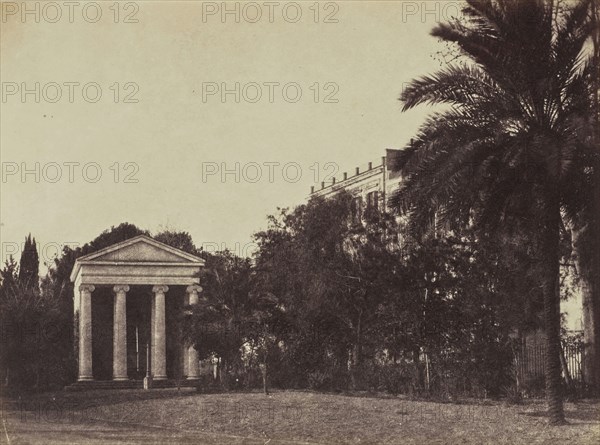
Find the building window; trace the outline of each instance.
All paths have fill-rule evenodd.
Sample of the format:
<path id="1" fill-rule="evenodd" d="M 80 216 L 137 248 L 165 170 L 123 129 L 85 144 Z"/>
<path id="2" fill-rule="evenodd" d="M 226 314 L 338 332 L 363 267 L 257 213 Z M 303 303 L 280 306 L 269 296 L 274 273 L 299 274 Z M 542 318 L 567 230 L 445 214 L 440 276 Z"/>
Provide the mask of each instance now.
<path id="1" fill-rule="evenodd" d="M 367 194 L 367 209 L 370 211 L 374 210 L 378 210 L 379 206 L 379 193 L 378 191 L 374 191 Z"/>
<path id="2" fill-rule="evenodd" d="M 362 197 L 359 196 L 352 199 L 351 205 L 352 219 L 352 223 L 357 224 L 361 222 L 362 220 Z"/>

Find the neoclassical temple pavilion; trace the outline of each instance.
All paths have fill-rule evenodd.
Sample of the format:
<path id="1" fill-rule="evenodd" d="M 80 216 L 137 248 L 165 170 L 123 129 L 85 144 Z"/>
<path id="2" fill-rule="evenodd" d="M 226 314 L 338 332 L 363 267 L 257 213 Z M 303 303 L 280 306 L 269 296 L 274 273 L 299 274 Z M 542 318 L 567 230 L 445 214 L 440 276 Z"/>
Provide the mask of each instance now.
<path id="1" fill-rule="evenodd" d="M 148 373 L 156 382 L 178 379 L 192 381 L 198 378 L 198 353 L 192 346 L 183 343 L 177 317 L 183 306 L 197 303 L 201 289 L 199 285 L 199 272 L 205 260 L 159 242 L 147 236 L 141 235 L 76 259 L 70 278 L 74 285 L 75 334 L 78 339 L 78 385 L 93 381 L 140 382 Z"/>

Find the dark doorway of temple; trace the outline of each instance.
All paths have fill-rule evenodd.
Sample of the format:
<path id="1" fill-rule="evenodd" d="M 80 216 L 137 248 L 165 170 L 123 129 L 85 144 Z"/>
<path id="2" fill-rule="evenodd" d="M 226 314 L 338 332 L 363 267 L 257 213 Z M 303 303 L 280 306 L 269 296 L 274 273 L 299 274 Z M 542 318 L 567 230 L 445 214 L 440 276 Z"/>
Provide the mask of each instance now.
<path id="1" fill-rule="evenodd" d="M 147 368 L 147 349 L 151 342 L 150 332 L 151 316 L 151 302 L 153 295 L 151 291 L 151 286 L 130 286 L 130 290 L 127 295 L 126 307 L 127 317 L 127 359 L 128 377 L 133 379 L 140 380 L 145 377 Z"/>
<path id="2" fill-rule="evenodd" d="M 112 287 L 96 286 L 94 293 L 94 298 L 91 299 L 92 307 L 92 366 L 94 379 L 99 380 L 112 380 L 113 348 L 113 313 L 114 299 Z"/>
<path id="3" fill-rule="evenodd" d="M 186 286 L 180 286 L 170 285 L 169 290 L 166 295 L 166 346 L 166 358 L 167 376 L 171 379 L 179 379 L 184 377 L 183 360 L 183 345 L 181 327 L 181 313 L 183 306 Z"/>

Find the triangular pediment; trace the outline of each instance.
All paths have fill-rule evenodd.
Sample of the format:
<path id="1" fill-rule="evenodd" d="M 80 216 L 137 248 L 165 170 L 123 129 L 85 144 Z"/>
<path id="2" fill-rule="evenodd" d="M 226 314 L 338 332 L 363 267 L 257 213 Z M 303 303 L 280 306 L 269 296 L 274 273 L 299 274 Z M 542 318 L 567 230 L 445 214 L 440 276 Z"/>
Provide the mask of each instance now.
<path id="1" fill-rule="evenodd" d="M 115 244 L 99 251 L 79 258 L 77 261 L 81 263 L 121 262 L 148 263 L 203 263 L 203 260 L 180 250 L 159 242 L 147 236 L 142 235 L 120 243 Z"/>

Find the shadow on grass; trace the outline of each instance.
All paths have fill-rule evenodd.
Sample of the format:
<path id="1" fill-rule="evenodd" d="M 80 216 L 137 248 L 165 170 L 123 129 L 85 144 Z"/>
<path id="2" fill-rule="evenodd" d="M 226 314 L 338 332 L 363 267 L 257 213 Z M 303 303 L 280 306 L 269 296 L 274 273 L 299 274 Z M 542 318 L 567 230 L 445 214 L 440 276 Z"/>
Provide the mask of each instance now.
<path id="1" fill-rule="evenodd" d="M 69 392 L 61 391 L 38 393 L 28 393 L 0 398 L 3 410 L 15 411 L 66 410 L 85 410 L 132 402 L 163 400 L 183 399 L 201 396 L 220 395 L 226 397 L 247 394 L 264 394 L 260 390 L 246 391 L 225 391 L 216 387 L 199 389 L 195 387 L 181 387 L 180 389 L 174 388 L 154 388 L 149 390 L 139 389 L 93 389 Z"/>
<path id="2" fill-rule="evenodd" d="M 575 409 L 565 409 L 565 415 L 568 420 L 578 420 L 593 423 L 600 421 L 600 414 L 597 408 L 592 405 L 584 403 L 577 403 Z M 550 414 L 545 410 L 534 410 L 536 411 L 522 412 L 518 412 L 519 415 L 540 418 L 548 418 Z"/>
<path id="3" fill-rule="evenodd" d="M 9 398 L 2 399 L 3 410 L 11 411 L 31 411 L 59 409 L 81 410 L 135 401 L 146 401 L 160 399 L 168 399 L 183 398 L 198 395 L 194 388 L 153 389 L 149 390 L 135 389 L 108 390 L 102 389 L 85 391 L 69 392 L 58 391 L 35 394 L 26 394 Z"/>
<path id="4" fill-rule="evenodd" d="M 357 398 L 377 399 L 386 400 L 399 400 L 407 402 L 423 402 L 454 405 L 494 406 L 505 402 L 501 399 L 485 399 L 463 398 L 448 398 L 439 396 L 422 394 L 421 395 L 394 394 L 383 392 L 350 390 L 344 391 L 327 391 L 305 390 L 288 390 L 291 391 L 301 392 Z"/>

